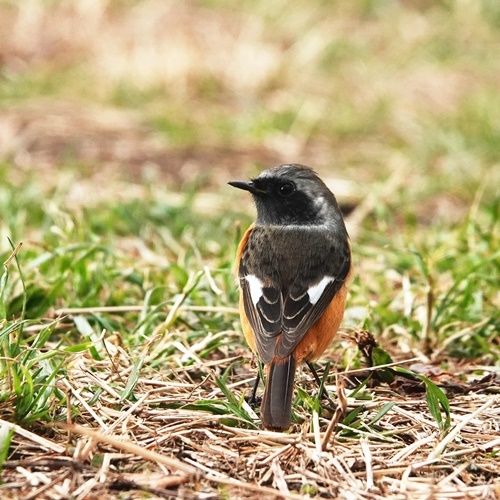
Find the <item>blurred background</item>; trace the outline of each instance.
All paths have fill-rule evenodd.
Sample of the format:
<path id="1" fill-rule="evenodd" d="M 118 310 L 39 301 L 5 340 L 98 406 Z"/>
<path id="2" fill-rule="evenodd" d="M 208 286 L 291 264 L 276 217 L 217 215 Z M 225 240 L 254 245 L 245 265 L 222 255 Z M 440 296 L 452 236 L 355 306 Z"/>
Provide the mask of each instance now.
<path id="1" fill-rule="evenodd" d="M 73 171 L 67 188 L 73 202 L 88 203 L 100 195 L 107 197 L 107 185 L 117 179 L 129 182 L 161 182 L 174 191 L 194 183 L 213 192 L 235 176 L 246 177 L 277 163 L 297 162 L 312 166 L 323 175 L 347 181 L 331 185 L 340 195 L 361 199 L 377 184 L 392 178 L 392 191 L 405 190 L 405 201 L 420 218 L 444 217 L 458 220 L 482 183 L 490 196 L 498 179 L 500 112 L 499 3 L 495 0 L 446 0 L 266 1 L 70 0 L 1 0 L 0 5 L 0 160 L 10 166 L 8 174 L 20 182 L 28 170 L 43 171 L 48 190 L 68 168 Z"/>
<path id="2" fill-rule="evenodd" d="M 438 344 L 451 333 L 477 324 L 478 336 L 468 354 L 490 352 L 487 340 L 495 331 L 494 311 L 498 304 L 498 188 L 500 181 L 500 1 L 492 0 L 231 1 L 227 0 L 0 0 L 0 250 L 5 261 L 17 242 L 25 242 L 20 257 L 28 285 L 28 317 L 41 317 L 52 307 L 91 307 L 142 303 L 147 298 L 173 297 L 189 283 L 189 273 L 209 266 L 217 275 L 214 282 L 208 275 L 196 303 L 235 307 L 236 287 L 230 271 L 239 234 L 253 218 L 251 198 L 226 186 L 228 180 L 247 178 L 275 164 L 297 162 L 314 167 L 334 190 L 347 217 L 359 276 L 353 285 L 346 325 L 368 328 L 401 342 L 402 324 L 413 348 L 422 349 L 425 338 Z M 20 281 L 4 293 L 6 310 L 12 315 L 21 310 Z M 233 317 L 224 328 L 240 328 Z"/>

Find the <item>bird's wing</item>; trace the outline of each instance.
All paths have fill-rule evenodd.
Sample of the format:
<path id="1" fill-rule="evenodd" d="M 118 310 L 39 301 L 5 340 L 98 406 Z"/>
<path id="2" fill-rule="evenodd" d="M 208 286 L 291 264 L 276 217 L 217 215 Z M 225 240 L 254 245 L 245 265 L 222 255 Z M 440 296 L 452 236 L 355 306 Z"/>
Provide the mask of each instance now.
<path id="1" fill-rule="evenodd" d="M 282 296 L 279 287 L 268 282 L 264 282 L 254 275 L 250 274 L 245 276 L 240 276 L 240 285 L 243 295 L 244 306 L 246 315 L 254 333 L 258 353 L 263 362 L 267 364 L 273 359 L 277 337 L 281 332 L 281 325 L 283 306 Z"/>
<path id="2" fill-rule="evenodd" d="M 276 344 L 275 355 L 280 358 L 288 356 L 308 331 L 324 313 L 331 302 L 344 283 L 350 268 L 350 258 L 343 261 L 342 267 L 334 273 L 326 274 L 318 281 L 314 282 L 298 279 L 294 284 L 285 298 L 281 322 L 282 326 L 280 341 Z"/>

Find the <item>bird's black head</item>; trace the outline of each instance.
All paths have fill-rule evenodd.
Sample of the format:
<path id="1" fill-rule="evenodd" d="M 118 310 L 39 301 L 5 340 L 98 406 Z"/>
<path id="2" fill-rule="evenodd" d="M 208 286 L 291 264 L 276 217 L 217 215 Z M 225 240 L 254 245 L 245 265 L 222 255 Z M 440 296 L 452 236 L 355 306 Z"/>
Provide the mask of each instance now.
<path id="1" fill-rule="evenodd" d="M 257 223 L 263 225 L 334 225 L 344 227 L 341 214 L 334 196 L 324 183 L 312 169 L 301 165 L 292 164 L 277 166 L 264 171 L 258 176 L 249 182 L 240 181 L 228 182 L 232 186 L 249 191 L 253 196 L 256 204 L 258 216 Z"/>

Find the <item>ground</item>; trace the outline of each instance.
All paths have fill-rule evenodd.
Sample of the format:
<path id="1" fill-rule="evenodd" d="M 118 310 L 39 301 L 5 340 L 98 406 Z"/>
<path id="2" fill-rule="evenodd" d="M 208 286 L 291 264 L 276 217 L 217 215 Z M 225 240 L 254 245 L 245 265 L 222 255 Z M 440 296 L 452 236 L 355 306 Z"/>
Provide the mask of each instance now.
<path id="1" fill-rule="evenodd" d="M 126 0 L 22 1 L 0 1 L 0 257 L 3 264 L 0 277 L 0 457 L 2 498 L 423 498 L 500 499 L 499 466 L 499 244 L 498 223 L 500 172 L 499 69 L 500 7 L 494 0 L 451 2 L 263 2 Z M 335 406 L 318 397 L 319 389 L 306 367 L 298 372 L 291 431 L 279 433 L 260 430 L 257 410 L 246 402 L 259 366 L 241 336 L 233 264 L 237 243 L 255 214 L 250 198 L 226 185 L 229 180 L 249 178 L 265 168 L 288 161 L 314 166 L 338 197 L 350 233 L 356 270 L 340 334 L 316 366 Z"/>

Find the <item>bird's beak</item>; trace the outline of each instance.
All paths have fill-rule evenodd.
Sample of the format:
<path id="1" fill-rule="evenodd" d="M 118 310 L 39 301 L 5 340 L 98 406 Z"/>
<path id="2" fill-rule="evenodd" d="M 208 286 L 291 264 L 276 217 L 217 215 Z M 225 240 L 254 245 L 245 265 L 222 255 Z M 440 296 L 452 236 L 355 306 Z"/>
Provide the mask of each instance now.
<path id="1" fill-rule="evenodd" d="M 239 189 L 240 189 L 248 191 L 253 194 L 262 194 L 261 190 L 257 189 L 252 181 L 247 182 L 245 181 L 230 181 L 232 182 L 228 182 L 228 184 Z"/>

